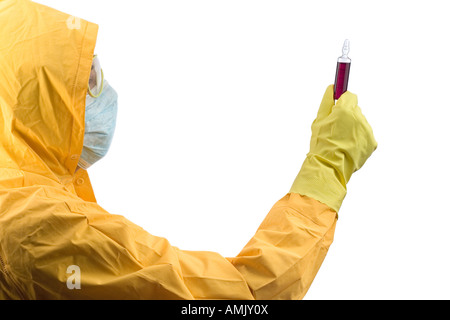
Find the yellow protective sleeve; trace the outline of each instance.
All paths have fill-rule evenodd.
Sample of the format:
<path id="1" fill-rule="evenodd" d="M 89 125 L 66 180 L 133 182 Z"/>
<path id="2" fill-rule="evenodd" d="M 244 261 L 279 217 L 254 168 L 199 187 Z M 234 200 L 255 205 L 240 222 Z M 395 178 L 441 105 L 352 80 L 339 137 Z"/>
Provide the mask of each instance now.
<path id="1" fill-rule="evenodd" d="M 276 203 L 254 235 L 238 256 L 227 259 L 218 253 L 186 251 L 172 246 L 166 239 L 152 235 L 123 216 L 108 213 L 97 203 L 86 171 L 76 169 L 83 144 L 85 103 L 98 26 L 27 0 L 1 0 L 0 5 L 0 299 L 300 299 L 305 295 L 321 264 L 332 241 L 337 214 L 327 206 L 311 198 L 297 194 L 288 194 Z M 173 192 L 173 200 L 177 202 L 177 193 Z M 128 188 L 124 183 L 117 188 Z M 134 199 L 122 199 L 130 202 Z"/>
<path id="2" fill-rule="evenodd" d="M 6 299 L 223 299 L 300 299 L 304 297 L 321 265 L 333 238 L 337 214 L 326 206 L 313 199 L 295 194 L 288 194 L 275 204 L 253 237 L 237 257 L 226 258 L 215 252 L 187 251 L 171 246 L 166 239 L 152 235 L 122 216 L 109 214 L 96 203 L 85 201 L 66 191 L 51 187 L 27 187 L 0 190 L 0 243 L 0 298 Z M 67 284 L 67 280 L 72 284 L 70 266 L 77 266 L 79 270 L 80 289 L 71 289 Z"/>

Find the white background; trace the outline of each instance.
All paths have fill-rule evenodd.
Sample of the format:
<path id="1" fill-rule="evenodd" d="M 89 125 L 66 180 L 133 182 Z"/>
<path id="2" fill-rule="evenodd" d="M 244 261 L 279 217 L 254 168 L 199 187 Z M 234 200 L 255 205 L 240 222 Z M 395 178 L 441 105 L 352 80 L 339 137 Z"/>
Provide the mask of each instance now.
<path id="1" fill-rule="evenodd" d="M 112 213 L 123 215 L 153 234 L 167 238 L 172 244 L 183 249 L 216 251 L 225 256 L 235 256 L 252 236 L 275 202 L 287 193 L 309 149 L 310 129 L 326 87 L 334 81 L 336 64 L 344 39 L 350 39 L 352 64 L 349 90 L 358 95 L 360 107 L 373 128 L 379 147 L 361 171 L 354 174 L 348 186 L 348 193 L 341 210 L 333 245 L 305 299 L 450 299 L 450 278 L 449 233 L 450 219 L 449 196 L 449 124 L 450 24 L 447 1 L 210 1 L 144 1 L 38 0 L 42 3 L 100 25 L 97 49 L 106 77 L 120 95 L 118 124 L 114 142 L 108 156 L 89 171 L 99 204 Z"/>

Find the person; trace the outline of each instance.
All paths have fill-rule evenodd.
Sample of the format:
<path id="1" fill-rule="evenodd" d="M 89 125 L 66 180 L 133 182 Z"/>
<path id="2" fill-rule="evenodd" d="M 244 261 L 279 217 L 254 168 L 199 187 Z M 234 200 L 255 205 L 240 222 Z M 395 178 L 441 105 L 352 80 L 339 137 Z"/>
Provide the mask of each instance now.
<path id="1" fill-rule="evenodd" d="M 236 300 L 257 299 L 303 299 L 323 261 L 332 242 L 340 207 L 346 193 L 346 186 L 353 173 L 360 169 L 377 147 L 371 127 L 362 114 L 355 95 L 347 91 L 335 104 L 332 85 L 327 88 L 313 125 L 310 150 L 289 192 L 276 202 L 253 236 L 236 257 L 224 257 L 215 252 L 187 251 L 171 245 L 167 239 L 152 235 L 123 216 L 107 212 L 97 202 L 86 170 L 105 155 L 112 139 L 117 111 L 117 94 L 104 79 L 94 56 L 98 25 L 80 19 L 76 24 L 67 24 L 73 17 L 48 7 L 26 0 L 0 0 L 0 293 L 0 299 L 230 299 Z M 177 200 L 177 191 L 173 191 L 173 199 Z M 118 182 L 122 188 L 126 182 Z"/>

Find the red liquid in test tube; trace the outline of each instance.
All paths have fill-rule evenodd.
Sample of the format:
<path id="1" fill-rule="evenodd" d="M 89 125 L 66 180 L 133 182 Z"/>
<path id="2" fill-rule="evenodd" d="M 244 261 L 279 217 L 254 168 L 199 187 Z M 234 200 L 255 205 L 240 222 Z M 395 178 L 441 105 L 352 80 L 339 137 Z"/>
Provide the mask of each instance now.
<path id="1" fill-rule="evenodd" d="M 334 90 L 334 99 L 337 100 L 339 99 L 341 95 L 347 91 L 350 71 L 351 64 L 351 60 L 348 55 L 350 48 L 349 44 L 349 40 L 345 40 L 343 48 L 343 55 L 340 57 L 338 59 L 336 74 Z"/>

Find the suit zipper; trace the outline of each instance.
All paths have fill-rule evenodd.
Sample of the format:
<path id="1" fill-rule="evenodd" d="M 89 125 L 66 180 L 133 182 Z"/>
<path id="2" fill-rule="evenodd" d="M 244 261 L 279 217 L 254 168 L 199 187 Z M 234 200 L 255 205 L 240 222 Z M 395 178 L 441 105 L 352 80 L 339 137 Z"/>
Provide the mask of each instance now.
<path id="1" fill-rule="evenodd" d="M 9 274 L 6 268 L 6 264 L 5 264 L 3 259 L 1 255 L 0 256 L 0 262 L 1 268 L 4 274 L 5 273 L 9 278 Z"/>
<path id="2" fill-rule="evenodd" d="M 2 271 L 5 275 L 5 276 L 11 280 L 14 285 L 18 295 L 19 295 L 22 300 L 24 300 L 24 295 L 18 287 L 16 283 L 11 275 L 8 270 L 7 270 L 5 261 L 0 254 L 0 266 Z"/>

